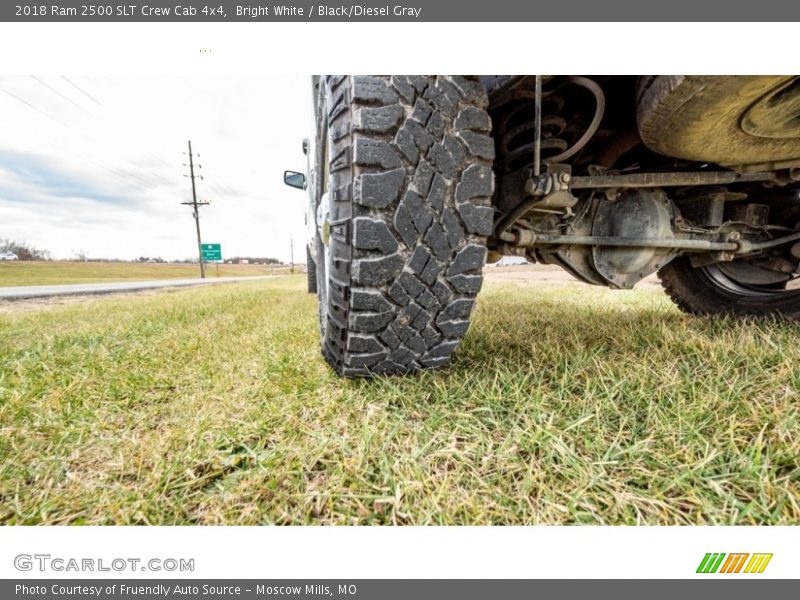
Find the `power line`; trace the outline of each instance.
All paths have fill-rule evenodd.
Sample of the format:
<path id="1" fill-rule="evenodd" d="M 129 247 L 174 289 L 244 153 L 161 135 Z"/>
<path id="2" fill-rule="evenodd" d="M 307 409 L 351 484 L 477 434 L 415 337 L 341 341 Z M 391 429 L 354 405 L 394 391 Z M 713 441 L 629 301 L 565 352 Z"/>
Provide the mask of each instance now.
<path id="1" fill-rule="evenodd" d="M 222 199 L 230 200 L 237 194 L 227 186 L 219 182 L 214 183 L 215 179 L 208 181 L 202 177 L 201 178 L 218 197 Z M 61 77 L 80 92 L 92 100 L 99 106 L 105 106 L 99 101 L 74 82 L 62 74 Z M 169 162 L 159 155 L 151 151 L 145 151 L 146 155 L 155 160 L 165 167 L 174 168 L 174 164 Z M 76 105 L 92 117 L 92 114 L 73 102 L 71 99 L 64 95 L 34 76 L 31 76 L 43 85 L 49 88 L 69 102 Z M 142 180 L 134 174 L 127 172 L 126 176 L 134 178 L 141 182 Z M 74 129 L 71 126 L 56 119 L 59 123 L 70 129 Z M 139 168 L 128 159 L 128 164 L 135 168 Z M 82 134 L 92 141 L 98 141 Z M 162 177 L 162 182 L 167 179 Z M 104 86 L 100 86 L 101 92 Z"/>
<path id="2" fill-rule="evenodd" d="M 203 180 L 206 185 L 208 185 L 209 189 L 215 193 L 219 198 L 227 200 L 231 199 L 228 193 L 227 193 L 217 185 L 211 181 L 208 181 L 208 178 L 204 178 Z"/>
<path id="3" fill-rule="evenodd" d="M 50 119 L 55 121 L 63 126 L 71 129 L 71 127 L 67 124 L 56 117 L 48 113 L 40 108 L 18 96 L 9 91 L 4 88 L 0 87 L 0 90 L 18 101 L 40 113 Z"/>
<path id="4" fill-rule="evenodd" d="M 98 143 L 98 140 L 91 136 L 56 117 L 27 100 L 16 94 L 15 94 L 4 88 L 0 87 L 0 90 L 16 100 L 48 118 L 56 122 L 68 130 L 73 132 L 83 138 L 94 143 Z"/>
<path id="5" fill-rule="evenodd" d="M 94 165 L 115 176 L 135 181 L 134 185 L 145 191 L 152 187 L 150 182 L 141 175 L 125 169 L 118 164 L 112 166 L 92 161 Z M 54 116 L 34 104 L 4 88 L 0 88 L 5 93 L 21 103 L 86 139 L 94 143 L 100 143 L 97 139 L 75 128 L 69 124 Z M 30 76 L 35 80 L 75 106 L 92 116 L 88 111 L 35 76 Z M 78 152 L 73 148 L 69 153 L 76 157 L 88 163 L 88 159 L 80 157 Z M 166 165 L 170 166 L 166 161 L 149 152 L 152 157 Z M 139 168 L 128 159 L 127 164 L 134 169 Z M 162 183 L 170 183 L 165 177 L 160 176 Z"/>
<path id="6" fill-rule="evenodd" d="M 91 95 L 75 83 L 65 76 L 61 75 L 62 78 L 70 84 L 87 97 L 100 106 L 103 104 L 101 103 Z"/>
<path id="7" fill-rule="evenodd" d="M 50 90 L 54 93 L 79 109 L 85 113 L 91 116 L 91 114 L 83 107 L 56 89 L 39 78 L 33 75 L 31 75 L 32 78 L 43 86 Z"/>

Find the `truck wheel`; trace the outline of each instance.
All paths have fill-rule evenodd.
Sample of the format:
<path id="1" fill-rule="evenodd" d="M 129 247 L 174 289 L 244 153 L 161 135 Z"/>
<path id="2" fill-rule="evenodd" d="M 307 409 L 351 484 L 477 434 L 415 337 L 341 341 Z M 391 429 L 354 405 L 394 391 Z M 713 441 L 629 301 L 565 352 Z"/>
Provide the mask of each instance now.
<path id="1" fill-rule="evenodd" d="M 494 149 L 485 91 L 477 80 L 460 77 L 410 77 L 330 76 L 319 81 L 316 166 L 319 200 L 317 213 L 320 317 L 323 356 L 338 375 L 355 376 L 404 373 L 446 364 L 467 330 L 469 317 L 482 282 L 481 270 L 486 256 L 486 236 L 492 232 L 493 216 L 490 200 L 493 190 L 492 164 Z"/>
<path id="2" fill-rule="evenodd" d="M 307 275 L 307 293 L 317 293 L 317 268 L 316 263 L 307 245 L 306 247 L 307 259 L 306 267 Z"/>
<path id="3" fill-rule="evenodd" d="M 694 268 L 686 257 L 672 261 L 659 271 L 659 277 L 666 292 L 680 309 L 690 314 L 707 315 L 722 315 L 760 317 L 784 317 L 800 320 L 800 291 L 797 287 L 798 280 L 769 281 L 742 261 L 723 263 Z"/>

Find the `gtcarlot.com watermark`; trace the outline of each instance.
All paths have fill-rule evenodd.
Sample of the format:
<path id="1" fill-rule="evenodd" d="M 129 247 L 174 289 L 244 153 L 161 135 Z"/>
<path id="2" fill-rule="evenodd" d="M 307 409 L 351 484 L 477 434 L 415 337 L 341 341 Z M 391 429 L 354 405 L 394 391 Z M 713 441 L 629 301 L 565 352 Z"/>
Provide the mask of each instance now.
<path id="1" fill-rule="evenodd" d="M 193 572 L 195 568 L 195 558 L 156 558 L 122 557 L 113 558 L 61 557 L 48 554 L 20 554 L 14 557 L 14 566 L 17 571 L 58 572 L 140 572 L 144 571 L 161 572 Z"/>

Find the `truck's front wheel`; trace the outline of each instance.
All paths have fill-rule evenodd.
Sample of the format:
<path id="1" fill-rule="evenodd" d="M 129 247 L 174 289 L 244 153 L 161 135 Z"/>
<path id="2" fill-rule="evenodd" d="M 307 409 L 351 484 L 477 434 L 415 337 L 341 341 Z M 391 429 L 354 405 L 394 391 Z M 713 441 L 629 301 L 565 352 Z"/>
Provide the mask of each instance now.
<path id="1" fill-rule="evenodd" d="M 332 76 L 320 79 L 317 115 L 318 151 L 316 158 L 318 208 L 317 213 L 320 317 L 323 356 L 338 374 L 404 373 L 447 363 L 465 332 L 482 279 L 481 271 L 486 257 L 485 239 L 492 231 L 493 210 L 489 204 L 493 189 L 492 164 L 494 149 L 485 91 L 477 80 L 453 76 L 366 77 Z"/>

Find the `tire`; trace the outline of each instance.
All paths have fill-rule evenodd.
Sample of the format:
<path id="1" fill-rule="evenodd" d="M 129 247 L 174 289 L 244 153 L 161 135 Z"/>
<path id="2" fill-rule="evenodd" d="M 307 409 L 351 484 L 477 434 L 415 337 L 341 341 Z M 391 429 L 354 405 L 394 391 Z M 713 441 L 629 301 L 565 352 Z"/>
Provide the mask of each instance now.
<path id="1" fill-rule="evenodd" d="M 637 87 L 637 122 L 642 141 L 652 150 L 663 155 L 702 162 L 710 162 L 742 170 L 769 170 L 794 166 L 800 157 L 800 125 L 795 118 L 800 94 L 800 79 L 793 76 L 717 76 L 662 75 L 640 77 Z"/>
<path id="2" fill-rule="evenodd" d="M 493 210 L 489 204 L 494 187 L 492 169 L 494 149 L 485 91 L 477 81 L 461 77 L 411 77 L 331 76 L 320 81 L 317 172 L 322 174 L 327 162 L 329 175 L 320 175 L 320 197 L 329 199 L 328 241 L 319 244 L 320 284 L 320 316 L 323 356 L 337 374 L 348 376 L 407 373 L 446 364 L 465 333 L 481 282 L 486 253 L 486 236 L 492 232 Z M 318 211 L 318 231 L 325 229 Z"/>
<path id="3" fill-rule="evenodd" d="M 781 317 L 800 320 L 800 289 L 786 289 L 781 285 L 771 285 L 757 286 L 741 284 L 732 279 L 716 266 L 694 268 L 685 256 L 672 261 L 659 271 L 660 280 L 666 292 L 679 308 L 688 314 L 745 317 Z"/>
<path id="4" fill-rule="evenodd" d="M 316 262 L 309 249 L 306 245 L 307 263 L 306 262 L 307 279 L 307 292 L 315 294 L 317 293 L 317 269 Z"/>

